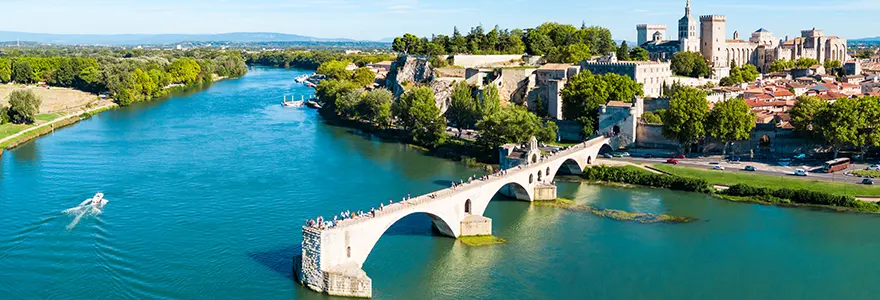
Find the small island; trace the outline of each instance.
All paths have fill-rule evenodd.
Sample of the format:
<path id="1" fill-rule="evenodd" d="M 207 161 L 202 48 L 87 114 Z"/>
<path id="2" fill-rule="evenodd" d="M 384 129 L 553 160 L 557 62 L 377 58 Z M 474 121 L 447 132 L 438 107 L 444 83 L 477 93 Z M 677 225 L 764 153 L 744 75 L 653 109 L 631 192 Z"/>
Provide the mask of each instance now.
<path id="1" fill-rule="evenodd" d="M 490 235 L 482 235 L 480 236 L 465 236 L 459 237 L 459 240 L 466 245 L 474 247 L 487 246 L 505 244 L 508 242 L 504 239 Z"/>
<path id="2" fill-rule="evenodd" d="M 631 221 L 645 224 L 656 223 L 686 223 L 694 221 L 696 219 L 680 216 L 674 216 L 663 214 L 652 214 L 609 209 L 601 209 L 586 205 L 577 205 L 573 200 L 561 198 L 551 201 L 535 201 L 532 205 L 546 207 L 554 207 L 574 211 L 591 213 L 597 216 L 609 218 L 620 221 Z"/>

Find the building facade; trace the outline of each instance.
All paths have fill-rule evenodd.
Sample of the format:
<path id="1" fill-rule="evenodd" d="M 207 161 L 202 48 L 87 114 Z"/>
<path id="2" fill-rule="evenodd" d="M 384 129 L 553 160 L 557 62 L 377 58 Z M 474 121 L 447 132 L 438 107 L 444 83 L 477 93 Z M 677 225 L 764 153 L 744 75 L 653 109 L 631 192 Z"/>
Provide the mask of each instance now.
<path id="1" fill-rule="evenodd" d="M 636 26 L 637 32 L 637 41 L 638 45 L 642 45 L 649 41 L 653 41 L 658 35 L 661 39 L 665 39 L 666 33 L 666 25 L 662 24 L 640 24 Z"/>
<path id="2" fill-rule="evenodd" d="M 605 62 L 585 61 L 580 64 L 582 70 L 588 70 L 594 74 L 598 74 L 603 75 L 609 73 L 614 73 L 620 75 L 624 75 L 643 85 L 644 96 L 653 98 L 660 97 L 662 92 L 663 83 L 667 81 L 672 75 L 670 63 L 666 62 L 648 61 L 617 61 Z M 629 99 L 613 99 L 616 100 L 631 100 Z"/>
<path id="3" fill-rule="evenodd" d="M 716 74 L 724 74 L 731 66 L 731 61 L 738 66 L 746 64 L 755 65 L 761 72 L 768 72 L 770 64 L 775 60 L 781 59 L 796 60 L 802 58 L 812 58 L 818 60 L 820 64 L 828 60 L 837 60 L 843 63 L 849 60 L 846 45 L 847 40 L 834 36 L 825 36 L 823 31 L 814 29 L 802 31 L 799 38 L 782 40 L 775 38 L 771 32 L 763 28 L 752 33 L 748 40 L 740 39 L 739 33 L 735 31 L 732 39 L 728 39 L 726 31 L 726 17 L 722 15 L 704 15 L 699 18 L 699 34 L 696 30 L 697 25 L 691 13 L 690 4 L 688 0 L 685 9 L 685 16 L 680 19 L 678 24 L 679 32 L 677 41 L 657 40 L 648 35 L 640 35 L 651 31 L 647 28 L 658 28 L 663 25 L 638 25 L 640 46 L 647 49 L 652 59 L 666 60 L 671 58 L 672 54 L 682 51 L 700 52 L 716 70 Z"/>

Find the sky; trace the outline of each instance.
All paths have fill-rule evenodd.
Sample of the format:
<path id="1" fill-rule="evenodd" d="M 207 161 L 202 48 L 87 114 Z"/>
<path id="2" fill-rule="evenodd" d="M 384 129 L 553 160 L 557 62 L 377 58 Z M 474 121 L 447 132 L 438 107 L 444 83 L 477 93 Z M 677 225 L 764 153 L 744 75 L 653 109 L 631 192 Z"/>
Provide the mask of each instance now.
<path id="1" fill-rule="evenodd" d="M 667 24 L 669 37 L 676 40 L 677 21 L 684 13 L 685 0 L 627 0 L 623 1 L 567 0 L 271 0 L 0 0 L 0 31 L 70 34 L 177 33 L 277 32 L 325 38 L 349 38 L 361 40 L 376 40 L 393 37 L 408 32 L 427 37 L 433 33 L 451 34 L 454 25 L 464 32 L 481 23 L 488 30 L 497 24 L 502 28 L 529 28 L 548 21 L 578 25 L 583 23 L 611 28 L 614 39 L 636 40 L 635 25 L 640 23 Z M 880 0 L 831 1 L 827 0 L 692 0 L 692 11 L 695 16 L 713 14 L 727 15 L 727 37 L 738 31 L 745 37 L 762 26 L 779 38 L 799 36 L 800 30 L 815 28 L 825 30 L 826 35 L 834 35 L 849 39 L 880 36 Z"/>

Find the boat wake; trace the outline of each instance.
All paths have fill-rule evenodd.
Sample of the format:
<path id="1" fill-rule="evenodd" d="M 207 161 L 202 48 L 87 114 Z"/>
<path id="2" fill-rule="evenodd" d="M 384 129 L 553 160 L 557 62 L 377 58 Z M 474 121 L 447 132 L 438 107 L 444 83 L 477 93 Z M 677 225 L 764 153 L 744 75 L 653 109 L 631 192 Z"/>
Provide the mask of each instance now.
<path id="1" fill-rule="evenodd" d="M 75 216 L 71 223 L 67 226 L 67 230 L 71 230 L 76 227 L 83 217 L 87 216 L 97 216 L 102 214 L 103 207 L 107 204 L 108 200 L 104 199 L 102 193 L 97 193 L 94 197 L 87 199 L 75 207 L 64 210 L 63 213 L 73 216 Z"/>

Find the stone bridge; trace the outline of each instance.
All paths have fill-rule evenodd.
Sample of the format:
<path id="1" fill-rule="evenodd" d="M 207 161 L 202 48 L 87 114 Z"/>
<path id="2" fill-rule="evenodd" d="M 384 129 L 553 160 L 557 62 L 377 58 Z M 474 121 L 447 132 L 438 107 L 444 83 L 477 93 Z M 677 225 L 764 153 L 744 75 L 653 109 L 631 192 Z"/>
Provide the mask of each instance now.
<path id="1" fill-rule="evenodd" d="M 339 296 L 372 297 L 371 280 L 361 268 L 375 245 L 388 228 L 406 216 L 419 213 L 428 215 L 438 231 L 451 237 L 478 235 L 491 235 L 491 220 L 482 216 L 492 198 L 499 193 L 525 201 L 546 200 L 556 200 L 555 187 L 552 183 L 560 169 L 569 174 L 578 174 L 595 160 L 602 146 L 610 143 L 610 137 L 599 137 L 547 156 L 541 156 L 540 151 L 536 151 L 536 142 L 532 142 L 531 151 L 523 158 L 528 160 L 522 165 L 490 175 L 484 180 L 477 180 L 441 190 L 383 207 L 382 209 L 363 217 L 343 220 L 332 226 L 303 226 L 302 254 L 294 263 L 299 281 L 313 290 Z"/>

